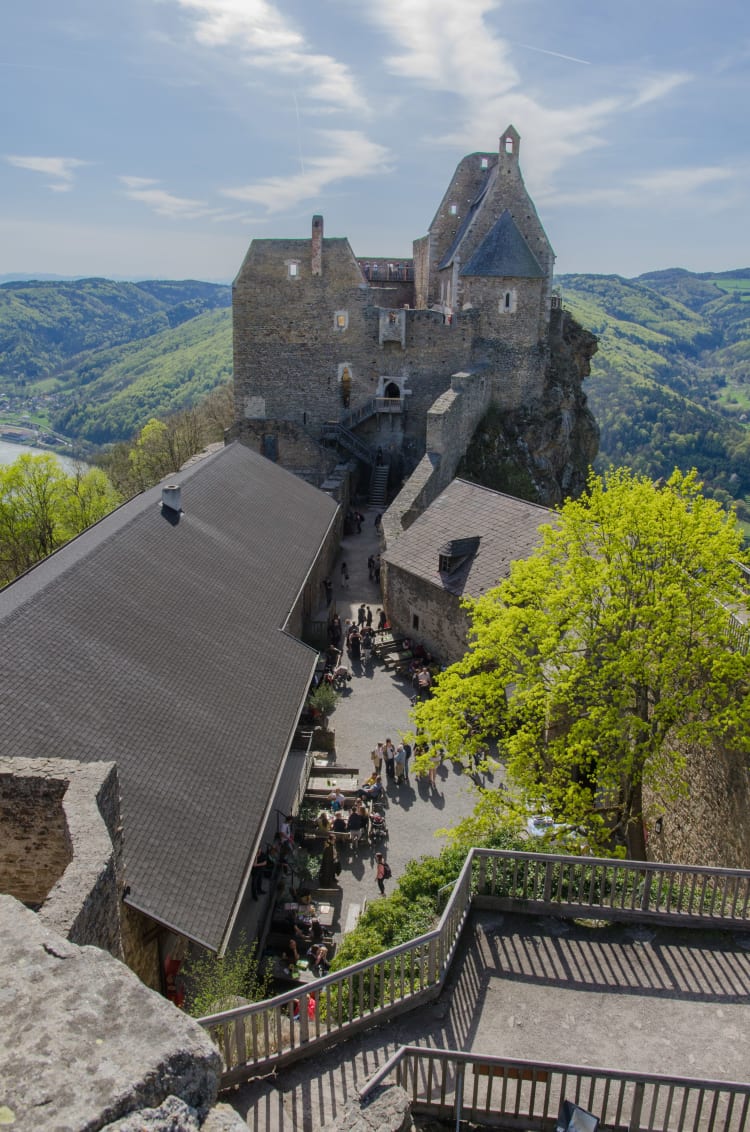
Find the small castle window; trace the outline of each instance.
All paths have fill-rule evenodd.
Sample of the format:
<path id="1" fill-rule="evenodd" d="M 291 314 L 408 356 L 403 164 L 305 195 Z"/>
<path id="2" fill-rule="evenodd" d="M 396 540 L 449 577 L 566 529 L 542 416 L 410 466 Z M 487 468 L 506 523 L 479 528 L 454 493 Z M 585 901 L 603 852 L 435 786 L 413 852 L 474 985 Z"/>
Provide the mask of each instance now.
<path id="1" fill-rule="evenodd" d="M 412 616 L 412 629 L 418 632 L 420 622 L 419 615 L 414 613 Z"/>
<path id="2" fill-rule="evenodd" d="M 288 270 L 288 278 L 294 278 L 298 277 L 299 273 L 299 262 L 290 262 L 287 264 Z"/>
<path id="3" fill-rule="evenodd" d="M 450 215 L 454 216 L 457 215 L 458 207 L 456 203 L 451 203 L 449 209 Z"/>
<path id="4" fill-rule="evenodd" d="M 335 311 L 334 322 L 334 329 L 337 331 L 345 331 L 348 327 L 348 311 L 344 310 Z"/>
<path id="5" fill-rule="evenodd" d="M 504 149 L 507 154 L 513 154 L 513 138 L 510 136 L 506 136 L 504 140 Z"/>
<path id="6" fill-rule="evenodd" d="M 482 170 L 486 170 L 488 167 L 489 163 L 488 158 L 482 156 L 480 165 Z"/>
<path id="7" fill-rule="evenodd" d="M 515 313 L 517 306 L 517 296 L 515 290 L 507 290 L 502 295 L 499 301 L 499 307 L 500 313 L 506 314 Z"/>

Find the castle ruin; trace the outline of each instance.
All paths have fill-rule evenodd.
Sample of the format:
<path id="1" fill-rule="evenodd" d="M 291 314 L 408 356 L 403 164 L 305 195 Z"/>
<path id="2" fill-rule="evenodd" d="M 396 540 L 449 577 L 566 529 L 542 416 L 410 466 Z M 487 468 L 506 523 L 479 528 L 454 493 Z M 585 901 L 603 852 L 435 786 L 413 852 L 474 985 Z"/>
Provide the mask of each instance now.
<path id="1" fill-rule="evenodd" d="M 552 290 L 554 253 L 523 181 L 519 163 L 520 136 L 510 125 L 500 138 L 499 152 L 472 153 L 460 161 L 426 235 L 414 242 L 413 259 L 357 258 L 347 239 L 324 236 L 323 216 L 313 217 L 310 239 L 254 239 L 233 287 L 235 420 L 233 434 L 289 469 L 321 486 L 343 454 L 355 460 L 372 502 L 380 504 L 415 473 L 426 454 L 443 470 L 429 497 L 451 480 L 479 425 L 491 408 L 500 413 L 506 435 L 501 446 L 523 470 L 532 497 L 547 504 L 580 491 L 599 436 L 580 387 L 596 342 L 564 315 Z"/>

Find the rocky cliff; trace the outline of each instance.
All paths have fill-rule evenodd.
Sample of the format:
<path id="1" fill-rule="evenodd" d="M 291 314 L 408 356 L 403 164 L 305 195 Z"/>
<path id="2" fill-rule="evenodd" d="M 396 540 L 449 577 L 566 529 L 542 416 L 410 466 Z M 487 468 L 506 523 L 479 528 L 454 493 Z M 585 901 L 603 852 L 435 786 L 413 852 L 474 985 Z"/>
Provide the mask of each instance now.
<path id="1" fill-rule="evenodd" d="M 560 312 L 560 320 L 552 339 L 550 359 L 545 375 L 544 389 L 538 399 L 511 412 L 490 408 L 478 427 L 456 474 L 461 477 L 494 489 L 550 506 L 560 503 L 565 497 L 578 496 L 584 488 L 589 468 L 598 451 L 599 429 L 586 403 L 582 380 L 590 374 L 590 361 L 597 349 L 597 337 L 581 327 L 567 312 Z"/>

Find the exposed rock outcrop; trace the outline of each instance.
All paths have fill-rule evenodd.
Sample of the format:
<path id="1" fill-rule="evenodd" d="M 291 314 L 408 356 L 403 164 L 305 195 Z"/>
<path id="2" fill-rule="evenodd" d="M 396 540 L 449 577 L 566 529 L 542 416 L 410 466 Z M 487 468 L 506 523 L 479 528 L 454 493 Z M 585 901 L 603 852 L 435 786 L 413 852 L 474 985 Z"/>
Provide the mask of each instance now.
<path id="1" fill-rule="evenodd" d="M 582 383 L 590 371 L 590 361 L 597 348 L 596 336 L 585 330 L 566 312 L 562 312 L 560 333 L 553 338 L 550 361 L 546 370 L 543 392 L 539 398 L 512 412 L 491 408 L 477 429 L 456 474 L 461 477 L 513 495 L 550 506 L 560 503 L 564 498 L 579 496 L 585 486 L 588 470 L 598 451 L 599 429 L 587 405 Z"/>
<path id="2" fill-rule="evenodd" d="M 0 968 L 3 972 L 3 1025 L 0 1034 L 0 1103 L 13 1114 L 14 1132 L 38 1132 L 43 1128 L 96 1132 L 111 1123 L 144 1108 L 157 1108 L 172 1095 L 196 1111 L 199 1123 L 216 1099 L 222 1059 L 204 1030 L 165 999 L 144 986 L 122 963 L 95 947 L 74 945 L 40 922 L 40 918 L 10 896 L 0 896 Z"/>

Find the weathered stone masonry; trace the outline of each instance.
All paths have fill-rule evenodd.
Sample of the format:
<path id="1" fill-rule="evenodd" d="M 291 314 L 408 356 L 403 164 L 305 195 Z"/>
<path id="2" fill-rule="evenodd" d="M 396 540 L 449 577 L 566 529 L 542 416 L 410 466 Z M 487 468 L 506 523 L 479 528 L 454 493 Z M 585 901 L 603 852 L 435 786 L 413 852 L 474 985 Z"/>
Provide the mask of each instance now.
<path id="1" fill-rule="evenodd" d="M 414 261 L 356 258 L 346 239 L 324 237 L 323 217 L 314 217 L 310 239 L 254 240 L 233 286 L 235 417 L 233 434 L 291 470 L 321 484 L 340 456 L 324 444 L 334 439 L 358 459 L 365 477 L 378 449 L 389 468 L 391 489 L 412 473 L 425 480 L 421 461 L 438 453 L 430 437 L 430 417 L 447 409 L 443 397 L 450 390 L 450 427 L 463 448 L 442 438 L 438 447 L 451 450 L 439 483 L 447 483 L 479 422 L 478 401 L 507 413 L 546 411 L 550 367 L 560 340 L 550 319 L 553 252 L 520 174 L 518 133 L 510 126 L 501 137 L 498 153 L 472 153 L 461 160 L 426 235 L 414 243 Z M 570 449 L 570 437 L 584 446 L 587 462 L 598 436 L 579 387 L 573 427 L 567 419 L 556 433 L 562 449 L 541 462 L 552 474 L 539 477 L 542 502 L 582 489 L 581 460 Z M 344 426 L 360 447 L 349 442 L 335 427 Z M 482 389 L 464 398 L 471 381 Z M 566 484 L 547 482 L 560 473 Z M 413 501 L 422 489 L 413 485 Z"/>

